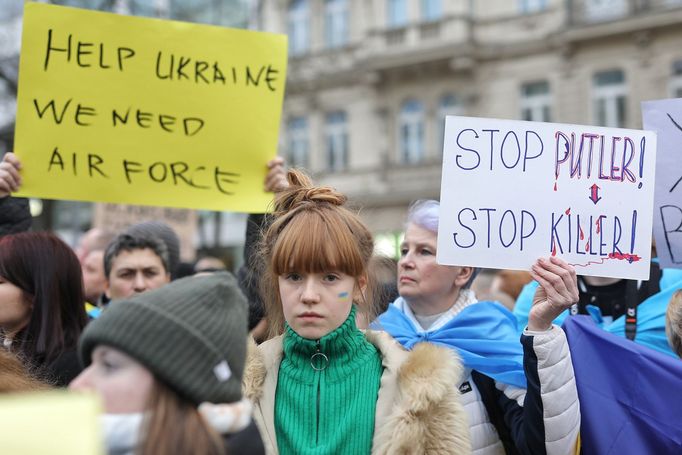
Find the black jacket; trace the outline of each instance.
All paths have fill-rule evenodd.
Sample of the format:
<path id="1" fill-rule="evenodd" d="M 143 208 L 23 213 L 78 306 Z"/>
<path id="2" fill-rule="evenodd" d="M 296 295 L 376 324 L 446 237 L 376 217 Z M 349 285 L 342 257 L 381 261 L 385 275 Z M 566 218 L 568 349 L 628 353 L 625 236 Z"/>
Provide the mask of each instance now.
<path id="1" fill-rule="evenodd" d="M 228 455 L 235 455 L 239 454 L 248 455 L 265 455 L 265 450 L 260 433 L 253 419 L 248 426 L 239 432 L 226 435 L 222 435 Z"/>
<path id="2" fill-rule="evenodd" d="M 28 199 L 11 197 L 0 198 L 0 236 L 21 232 L 28 231 L 31 226 L 32 219 L 29 208 L 29 203 Z"/>

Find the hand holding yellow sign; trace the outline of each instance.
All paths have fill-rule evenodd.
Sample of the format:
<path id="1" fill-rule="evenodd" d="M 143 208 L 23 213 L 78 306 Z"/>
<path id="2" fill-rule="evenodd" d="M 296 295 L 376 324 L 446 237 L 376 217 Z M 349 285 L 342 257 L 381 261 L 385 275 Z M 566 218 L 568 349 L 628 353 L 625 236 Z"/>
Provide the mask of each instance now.
<path id="1" fill-rule="evenodd" d="M 264 213 L 272 197 L 263 191 L 267 161 L 275 155 L 285 83 L 286 36 L 187 23 L 132 17 L 28 2 L 25 8 L 20 70 L 15 149 L 23 164 L 21 195 L 37 197 Z"/>

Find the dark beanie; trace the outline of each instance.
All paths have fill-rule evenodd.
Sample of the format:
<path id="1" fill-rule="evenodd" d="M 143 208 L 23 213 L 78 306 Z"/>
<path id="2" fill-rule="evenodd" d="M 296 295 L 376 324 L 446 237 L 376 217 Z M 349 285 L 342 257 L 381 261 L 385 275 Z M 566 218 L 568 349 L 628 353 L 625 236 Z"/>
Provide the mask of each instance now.
<path id="1" fill-rule="evenodd" d="M 134 237 L 150 237 L 157 238 L 164 242 L 168 250 L 169 267 L 168 271 L 174 279 L 180 259 L 180 243 L 179 238 L 174 230 L 170 226 L 163 222 L 159 221 L 146 221 L 129 226 L 123 233 L 132 235 Z"/>
<path id="2" fill-rule="evenodd" d="M 226 271 L 204 276 L 183 278 L 157 289 L 145 292 L 130 298 L 112 302 L 99 318 L 91 322 L 82 334 L 79 345 L 81 359 L 86 368 L 91 362 L 92 352 L 97 345 L 105 345 L 121 350 L 135 359 L 153 373 L 156 378 L 197 405 L 202 402 L 227 403 L 241 400 L 241 384 L 246 353 L 247 329 L 247 303 L 234 277 Z"/>

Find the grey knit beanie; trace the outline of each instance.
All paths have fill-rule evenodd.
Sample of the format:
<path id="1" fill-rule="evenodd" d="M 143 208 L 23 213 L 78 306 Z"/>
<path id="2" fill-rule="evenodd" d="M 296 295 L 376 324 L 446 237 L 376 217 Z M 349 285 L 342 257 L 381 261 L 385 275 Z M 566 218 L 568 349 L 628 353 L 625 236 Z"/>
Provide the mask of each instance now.
<path id="1" fill-rule="evenodd" d="M 105 345 L 121 350 L 135 359 L 153 373 L 156 378 L 197 405 L 202 402 L 227 403 L 241 400 L 241 383 L 246 355 L 247 327 L 247 303 L 234 277 L 226 271 L 204 276 L 183 278 L 162 287 L 111 304 L 100 317 L 89 324 L 81 336 L 79 348 L 82 362 L 87 367 L 91 362 L 92 352 L 97 345 Z"/>
<path id="2" fill-rule="evenodd" d="M 132 235 L 134 237 L 150 237 L 157 238 L 164 242 L 168 250 L 169 267 L 168 271 L 174 278 L 180 259 L 180 241 L 178 236 L 174 230 L 166 223 L 159 221 L 146 221 L 129 226 L 123 233 Z"/>

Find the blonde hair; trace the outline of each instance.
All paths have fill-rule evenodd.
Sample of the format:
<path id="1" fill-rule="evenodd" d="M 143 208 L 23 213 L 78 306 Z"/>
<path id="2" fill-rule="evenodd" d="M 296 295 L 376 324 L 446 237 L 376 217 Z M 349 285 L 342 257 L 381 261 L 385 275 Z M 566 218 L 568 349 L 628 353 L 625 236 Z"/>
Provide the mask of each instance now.
<path id="1" fill-rule="evenodd" d="M 682 288 L 673 294 L 667 309 L 666 318 L 666 333 L 670 345 L 675 353 L 680 357 L 682 357 Z"/>
<path id="2" fill-rule="evenodd" d="M 0 348 L 0 393 L 28 392 L 33 391 L 48 390 L 51 388 L 48 384 L 41 381 L 34 376 L 30 372 L 18 357 L 13 353 L 8 350 Z"/>
<path id="3" fill-rule="evenodd" d="M 357 214 L 344 207 L 347 199 L 344 195 L 329 187 L 314 186 L 308 176 L 301 171 L 293 169 L 288 172 L 289 188 L 276 196 L 274 213 L 275 219 L 263 237 L 260 257 L 265 263 L 262 268 L 264 275 L 261 281 L 261 293 L 264 301 L 270 337 L 284 333 L 284 318 L 277 276 L 290 272 L 316 273 L 337 271 L 357 279 L 364 277 L 368 280 L 367 290 L 362 301 L 356 303 L 361 311 L 366 312 L 373 293 L 371 280 L 366 271 L 374 248 L 372 235 Z"/>

